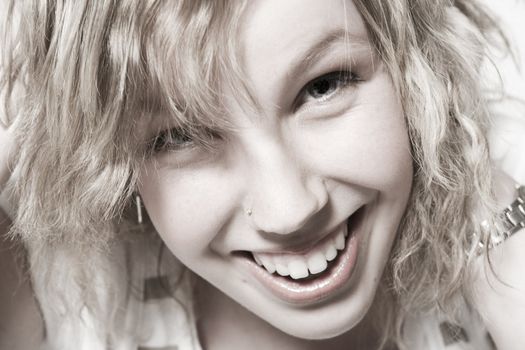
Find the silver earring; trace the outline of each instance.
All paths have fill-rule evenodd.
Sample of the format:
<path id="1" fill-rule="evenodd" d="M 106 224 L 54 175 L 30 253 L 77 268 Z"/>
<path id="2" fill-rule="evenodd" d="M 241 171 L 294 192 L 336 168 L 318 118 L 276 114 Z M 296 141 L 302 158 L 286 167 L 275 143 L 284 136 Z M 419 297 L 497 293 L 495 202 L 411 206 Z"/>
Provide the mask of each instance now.
<path id="1" fill-rule="evenodd" d="M 141 224 L 143 223 L 142 210 L 141 198 L 139 194 L 136 194 L 135 198 L 135 202 L 137 210 L 137 220 L 139 224 Z"/>
<path id="2" fill-rule="evenodd" d="M 247 216 L 251 216 L 253 213 L 252 209 L 251 208 L 247 208 L 245 211 Z"/>

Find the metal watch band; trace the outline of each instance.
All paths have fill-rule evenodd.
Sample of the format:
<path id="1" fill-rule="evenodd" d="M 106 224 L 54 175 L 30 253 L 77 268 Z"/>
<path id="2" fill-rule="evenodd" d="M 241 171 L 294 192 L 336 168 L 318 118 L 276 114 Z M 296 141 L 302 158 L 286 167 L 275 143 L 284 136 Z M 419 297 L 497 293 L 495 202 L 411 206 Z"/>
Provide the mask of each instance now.
<path id="1" fill-rule="evenodd" d="M 500 244 L 519 230 L 525 227 L 525 186 L 516 185 L 517 198 L 513 202 L 500 213 L 496 219 L 491 222 L 486 220 L 482 222 L 483 234 L 479 241 L 477 249 L 478 254 L 481 254 L 487 244 L 489 249 Z"/>

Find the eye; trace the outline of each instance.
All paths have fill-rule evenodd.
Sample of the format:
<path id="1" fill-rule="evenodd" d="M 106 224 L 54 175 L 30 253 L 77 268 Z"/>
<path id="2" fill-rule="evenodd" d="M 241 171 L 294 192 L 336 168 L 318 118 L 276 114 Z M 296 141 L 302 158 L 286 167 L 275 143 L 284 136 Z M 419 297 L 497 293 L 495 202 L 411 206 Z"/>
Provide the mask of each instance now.
<path id="1" fill-rule="evenodd" d="M 300 93 L 299 98 L 296 105 L 299 106 L 306 103 L 313 102 L 324 102 L 334 97 L 344 89 L 355 84 L 360 81 L 359 77 L 354 73 L 349 71 L 336 71 L 321 76 L 307 83 Z"/>
<path id="2" fill-rule="evenodd" d="M 182 130 L 175 128 L 170 129 L 162 131 L 150 142 L 151 148 L 154 153 L 160 153 L 168 151 L 174 151 L 192 147 L 194 144 L 192 137 Z"/>

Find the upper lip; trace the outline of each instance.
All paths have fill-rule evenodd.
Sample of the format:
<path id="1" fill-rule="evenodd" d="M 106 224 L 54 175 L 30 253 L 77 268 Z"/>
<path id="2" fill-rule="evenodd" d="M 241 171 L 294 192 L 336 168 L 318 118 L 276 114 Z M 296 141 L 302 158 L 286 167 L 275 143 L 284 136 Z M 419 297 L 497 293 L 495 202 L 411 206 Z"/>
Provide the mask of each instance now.
<path id="1" fill-rule="evenodd" d="M 347 225 L 348 219 L 358 211 L 363 206 L 359 206 L 350 216 L 346 217 L 343 221 L 332 227 L 324 234 L 316 237 L 316 239 L 305 242 L 302 242 L 285 247 L 282 247 L 278 249 L 253 249 L 249 251 L 253 253 L 276 254 L 282 254 L 303 255 L 307 253 L 311 250 L 327 237 L 333 234 L 341 229 L 343 225 Z"/>
<path id="2" fill-rule="evenodd" d="M 346 224 L 346 220 L 339 224 L 333 229 L 332 229 L 327 233 L 322 235 L 315 240 L 304 243 L 299 244 L 290 246 L 277 250 L 253 250 L 250 252 L 255 253 L 280 254 L 288 254 L 303 255 L 307 253 L 316 246 L 320 242 L 340 229 L 342 225 Z"/>

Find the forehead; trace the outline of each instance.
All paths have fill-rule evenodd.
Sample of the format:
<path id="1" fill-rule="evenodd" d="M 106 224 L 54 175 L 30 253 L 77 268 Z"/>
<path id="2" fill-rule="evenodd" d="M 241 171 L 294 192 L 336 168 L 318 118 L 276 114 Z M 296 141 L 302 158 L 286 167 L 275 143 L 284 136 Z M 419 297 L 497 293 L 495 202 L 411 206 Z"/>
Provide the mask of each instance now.
<path id="1" fill-rule="evenodd" d="M 244 12 L 243 25 L 241 29 L 242 37 L 247 50 L 272 47 L 276 50 L 285 50 L 291 44 L 296 44 L 316 37 L 321 32 L 332 31 L 336 29 L 347 29 L 351 35 L 366 39 L 366 27 L 353 2 L 348 0 L 289 0 L 285 1 L 273 0 L 253 0 L 248 3 Z"/>
<path id="2" fill-rule="evenodd" d="M 291 68 L 299 68 L 297 73 L 306 70 L 309 61 L 315 61 L 317 53 L 321 52 L 331 44 L 343 43 L 348 45 L 349 53 L 351 57 L 351 45 L 368 43 L 367 31 L 364 22 L 352 1 L 342 0 L 326 0 L 322 1 L 314 0 L 256 0 L 249 2 L 244 14 L 240 32 L 241 51 L 244 70 L 255 89 L 263 83 L 267 85 L 278 85 L 278 81 L 285 77 L 294 79 Z"/>

